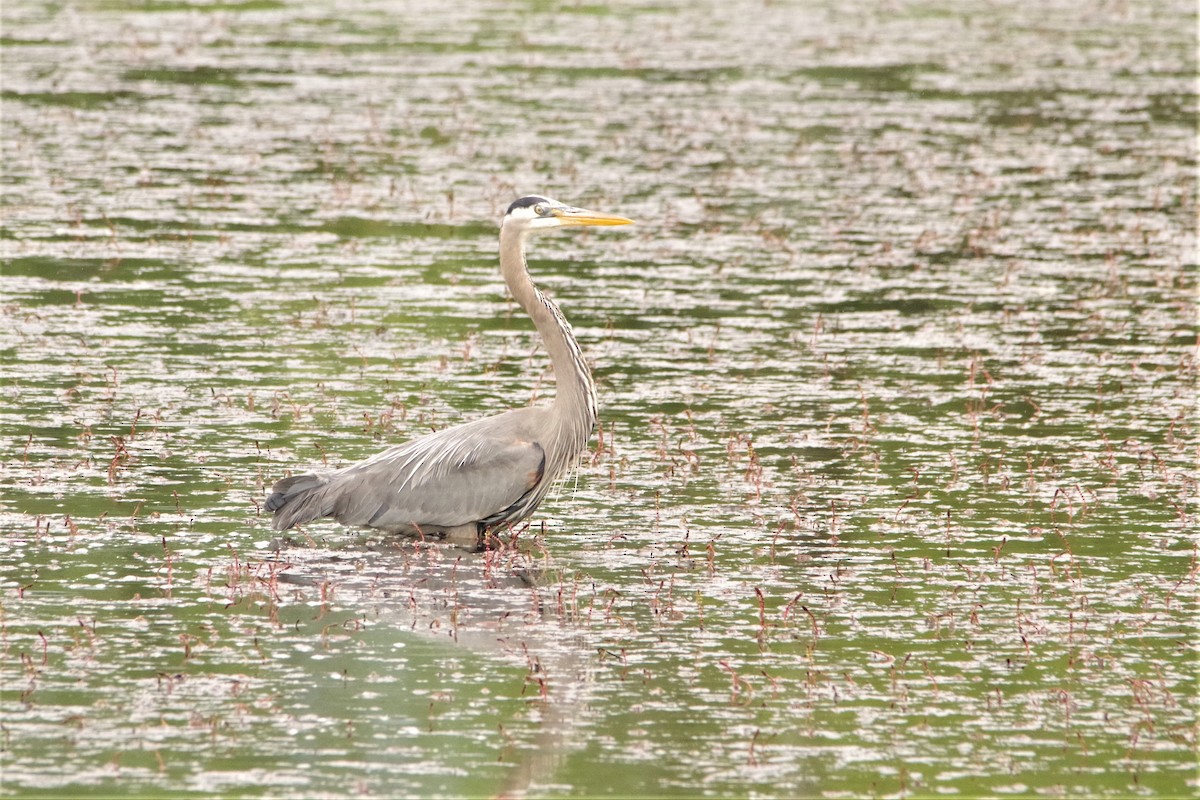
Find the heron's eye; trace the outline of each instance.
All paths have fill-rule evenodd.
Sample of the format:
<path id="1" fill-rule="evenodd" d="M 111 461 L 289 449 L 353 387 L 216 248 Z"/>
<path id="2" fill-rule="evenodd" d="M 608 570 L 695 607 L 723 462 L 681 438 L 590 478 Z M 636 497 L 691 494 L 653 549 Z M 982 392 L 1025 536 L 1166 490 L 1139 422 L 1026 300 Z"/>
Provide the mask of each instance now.
<path id="1" fill-rule="evenodd" d="M 547 207 L 543 204 L 539 203 L 534 206 L 533 210 L 536 215 L 540 217 L 547 215 Z"/>

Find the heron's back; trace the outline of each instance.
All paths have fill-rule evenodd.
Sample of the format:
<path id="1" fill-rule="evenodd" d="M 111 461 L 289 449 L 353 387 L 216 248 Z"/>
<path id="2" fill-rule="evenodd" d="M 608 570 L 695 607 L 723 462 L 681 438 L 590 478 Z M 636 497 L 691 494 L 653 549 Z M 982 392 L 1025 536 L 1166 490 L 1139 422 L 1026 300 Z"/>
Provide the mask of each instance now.
<path id="1" fill-rule="evenodd" d="M 522 408 L 432 433 L 384 451 L 371 458 L 332 473 L 292 476 L 276 483 L 265 507 L 274 512 L 273 529 L 284 530 L 325 516 L 347 525 L 365 526 L 396 533 L 436 533 L 474 523 L 484 528 L 517 523 L 532 514 L 551 486 L 576 459 L 588 434 L 565 437 L 552 408 Z"/>

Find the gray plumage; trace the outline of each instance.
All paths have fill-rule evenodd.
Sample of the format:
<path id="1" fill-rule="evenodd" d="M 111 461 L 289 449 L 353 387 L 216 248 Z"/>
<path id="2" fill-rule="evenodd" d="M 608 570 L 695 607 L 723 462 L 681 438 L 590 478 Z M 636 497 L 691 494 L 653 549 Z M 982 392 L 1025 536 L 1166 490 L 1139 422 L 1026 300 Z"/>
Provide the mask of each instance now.
<path id="1" fill-rule="evenodd" d="M 529 232 L 561 226 L 628 224 L 629 219 L 578 209 L 543 197 L 531 196 L 515 201 L 507 211 L 500 232 L 501 273 L 515 300 L 527 311 L 541 335 L 554 367 L 556 393 L 552 405 L 521 408 L 435 432 L 381 452 L 369 459 L 331 473 L 314 473 L 288 477 L 275 484 L 264 505 L 274 514 L 273 529 L 284 530 L 325 516 L 347 525 L 369 527 L 392 533 L 431 535 L 473 541 L 486 530 L 517 523 L 531 515 L 559 477 L 574 466 L 596 423 L 595 385 L 570 327 L 557 306 L 532 283 L 525 264 L 524 243 Z"/>

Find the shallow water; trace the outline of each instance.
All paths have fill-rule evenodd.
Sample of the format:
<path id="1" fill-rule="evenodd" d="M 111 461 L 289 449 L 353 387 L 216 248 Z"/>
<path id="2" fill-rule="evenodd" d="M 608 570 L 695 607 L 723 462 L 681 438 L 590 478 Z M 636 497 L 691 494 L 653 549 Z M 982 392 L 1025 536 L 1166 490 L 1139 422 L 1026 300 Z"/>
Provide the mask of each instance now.
<path id="1" fill-rule="evenodd" d="M 747 3 L 284 5 L 252 3 L 6 3 L 3 9 L 2 468 L 2 791 L 7 794 L 521 795 L 1176 795 L 1196 791 L 1196 9 L 1182 3 Z M 530 267 L 571 319 L 599 380 L 602 429 L 576 475 L 551 496 L 512 547 L 481 555 L 391 541 L 321 523 L 279 545 L 260 511 L 264 489 L 288 470 L 349 463 L 417 433 L 549 396 L 552 379 L 528 322 L 504 296 L 495 268 L 496 220 L 509 201 L 531 191 L 636 218 L 636 228 L 546 235 L 533 242 Z"/>

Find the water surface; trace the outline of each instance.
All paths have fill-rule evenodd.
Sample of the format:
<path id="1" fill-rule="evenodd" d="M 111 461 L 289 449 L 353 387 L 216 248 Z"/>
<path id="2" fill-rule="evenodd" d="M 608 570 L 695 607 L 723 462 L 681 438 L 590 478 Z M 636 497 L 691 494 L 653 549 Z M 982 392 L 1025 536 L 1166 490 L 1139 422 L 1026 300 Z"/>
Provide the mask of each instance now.
<path id="1" fill-rule="evenodd" d="M 2 434 L 2 790 L 5 794 L 546 796 L 1178 795 L 1196 791 L 1196 11 L 1189 3 L 863 3 L 308 3 L 6 3 L 3 12 Z M 633 217 L 637 227 L 539 237 L 530 267 L 572 320 L 600 383 L 601 429 L 577 472 L 506 547 L 482 555 L 389 540 L 323 523 L 279 543 L 260 510 L 265 488 L 291 470 L 346 464 L 424 431 L 549 397 L 552 377 L 528 322 L 504 295 L 495 267 L 497 217 L 514 196 L 534 192 Z"/>

